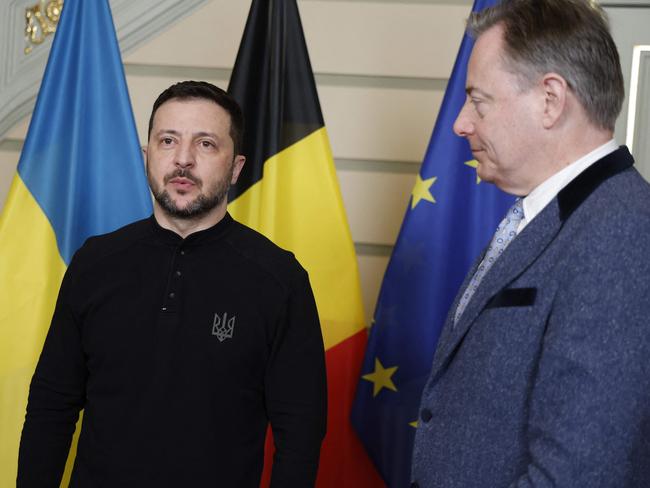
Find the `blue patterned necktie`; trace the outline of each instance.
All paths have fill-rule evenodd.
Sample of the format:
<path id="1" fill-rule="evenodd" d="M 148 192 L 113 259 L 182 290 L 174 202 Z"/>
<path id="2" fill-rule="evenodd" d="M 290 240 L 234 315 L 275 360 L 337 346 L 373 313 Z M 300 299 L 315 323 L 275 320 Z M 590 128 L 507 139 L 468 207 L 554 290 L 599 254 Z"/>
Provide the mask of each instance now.
<path id="1" fill-rule="evenodd" d="M 463 295 L 459 301 L 454 318 L 455 325 L 458 321 L 482 280 L 494 263 L 517 234 L 517 229 L 524 216 L 523 208 L 521 199 L 517 199 L 497 228 L 495 233 L 483 259 L 472 278 Z"/>

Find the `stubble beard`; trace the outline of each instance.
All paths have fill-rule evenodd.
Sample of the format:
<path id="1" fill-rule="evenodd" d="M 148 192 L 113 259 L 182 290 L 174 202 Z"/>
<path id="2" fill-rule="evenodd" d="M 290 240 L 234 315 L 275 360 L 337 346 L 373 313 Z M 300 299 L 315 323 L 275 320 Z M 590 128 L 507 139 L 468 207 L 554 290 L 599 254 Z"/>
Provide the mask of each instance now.
<path id="1" fill-rule="evenodd" d="M 164 187 L 170 180 L 176 177 L 181 177 L 191 180 L 200 191 L 203 186 L 202 180 L 194 175 L 189 170 L 183 169 L 179 169 L 167 175 L 163 178 L 163 187 L 159 186 L 153 179 L 148 171 L 148 181 L 154 198 L 164 212 L 171 217 L 186 220 L 196 219 L 202 217 L 221 204 L 227 197 L 234 169 L 234 162 L 221 180 L 219 180 L 206 192 L 201 192 L 197 197 L 182 208 L 178 206 L 169 193 Z"/>

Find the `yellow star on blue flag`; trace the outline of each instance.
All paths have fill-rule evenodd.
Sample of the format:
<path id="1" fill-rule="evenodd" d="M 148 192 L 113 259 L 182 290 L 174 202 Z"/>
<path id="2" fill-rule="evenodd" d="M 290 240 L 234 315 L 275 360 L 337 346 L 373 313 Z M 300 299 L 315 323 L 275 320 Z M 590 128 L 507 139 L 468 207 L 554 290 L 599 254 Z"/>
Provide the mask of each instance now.
<path id="1" fill-rule="evenodd" d="M 375 359 L 375 370 L 371 373 L 362 376 L 362 378 L 373 383 L 373 396 L 376 396 L 384 387 L 393 391 L 398 391 L 391 378 L 392 376 L 398 368 L 397 366 L 386 368 L 385 369 L 377 357 Z"/>
<path id="2" fill-rule="evenodd" d="M 437 178 L 433 177 L 427 179 L 423 179 L 418 173 L 416 180 L 412 193 L 411 209 L 415 208 L 418 203 L 422 200 L 428 201 L 434 203 L 436 202 L 430 191 L 431 187 Z"/>
<path id="3" fill-rule="evenodd" d="M 467 161 L 464 164 L 473 168 L 476 170 L 477 170 L 479 162 L 475 159 L 471 159 L 473 160 Z M 476 183 L 477 185 L 481 183 L 482 179 L 478 176 L 478 172 L 476 172 Z"/>

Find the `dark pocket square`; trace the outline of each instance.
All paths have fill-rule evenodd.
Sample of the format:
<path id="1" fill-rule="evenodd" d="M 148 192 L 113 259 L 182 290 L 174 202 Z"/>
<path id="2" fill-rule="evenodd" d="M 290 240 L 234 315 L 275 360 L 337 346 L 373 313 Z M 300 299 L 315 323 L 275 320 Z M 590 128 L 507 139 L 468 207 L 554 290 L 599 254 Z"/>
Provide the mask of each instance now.
<path id="1" fill-rule="evenodd" d="M 532 306 L 535 302 L 537 292 L 537 288 L 513 288 L 502 290 L 490 299 L 485 308 L 512 307 Z"/>

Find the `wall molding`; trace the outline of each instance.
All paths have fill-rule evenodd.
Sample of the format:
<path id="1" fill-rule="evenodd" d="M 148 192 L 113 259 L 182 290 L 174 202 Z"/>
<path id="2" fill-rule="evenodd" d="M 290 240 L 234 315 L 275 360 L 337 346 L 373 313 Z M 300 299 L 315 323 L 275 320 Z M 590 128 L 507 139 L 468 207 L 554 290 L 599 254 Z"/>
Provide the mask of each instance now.
<path id="1" fill-rule="evenodd" d="M 444 92 L 448 83 L 448 78 L 401 77 L 393 76 L 342 74 L 336 73 L 314 72 L 314 76 L 318 85 L 370 88 L 393 89 L 431 91 L 437 91 Z M 126 62 L 124 66 L 126 75 L 157 77 L 185 78 L 192 77 L 199 79 L 222 79 L 229 80 L 232 72 L 232 68 L 170 65 L 131 63 Z"/>
<path id="2" fill-rule="evenodd" d="M 53 36 L 49 35 L 42 44 L 35 45 L 29 54 L 25 54 L 25 10 L 37 4 L 39 0 L 9 0 L 0 4 L 0 142 L 9 130 L 32 112 L 51 46 Z M 158 33 L 190 14 L 209 0 L 203 0 L 109 0 L 122 55 L 127 54 Z"/>

